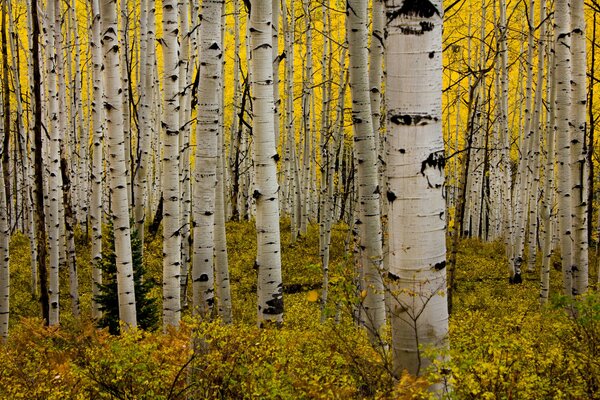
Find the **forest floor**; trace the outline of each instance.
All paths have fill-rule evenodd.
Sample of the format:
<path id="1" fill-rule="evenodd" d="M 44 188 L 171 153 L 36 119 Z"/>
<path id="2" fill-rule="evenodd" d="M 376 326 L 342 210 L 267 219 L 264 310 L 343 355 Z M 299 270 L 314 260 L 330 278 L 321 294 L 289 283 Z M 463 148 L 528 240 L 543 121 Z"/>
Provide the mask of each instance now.
<path id="1" fill-rule="evenodd" d="M 444 354 L 435 354 L 439 360 L 424 379 L 405 376 L 395 381 L 390 374 L 390 356 L 387 346 L 371 346 L 364 330 L 354 324 L 353 311 L 362 299 L 354 290 L 351 256 L 352 240 L 343 226 L 335 227 L 332 234 L 329 299 L 326 308 L 320 302 L 322 274 L 318 253 L 318 229 L 313 225 L 306 236 L 291 245 L 288 233 L 282 235 L 282 262 L 284 286 L 285 318 L 283 328 L 256 328 L 256 272 L 253 268 L 256 244 L 253 224 L 246 222 L 228 224 L 228 249 L 235 324 L 225 325 L 219 321 L 199 322 L 190 317 L 187 309 L 181 329 L 165 333 L 136 331 L 114 336 L 95 328 L 88 316 L 77 320 L 70 315 L 67 271 L 61 271 L 61 328 L 44 328 L 39 317 L 39 306 L 31 291 L 29 244 L 24 235 L 14 235 L 11 244 L 11 315 L 10 338 L 0 348 L 0 399 L 166 399 L 203 398 L 236 399 L 249 398 L 272 399 L 350 398 L 419 399 L 431 396 L 426 390 L 430 381 L 445 379 L 452 391 L 444 396 L 459 399 L 600 399 L 600 295 L 589 295 L 574 306 L 558 295 L 560 272 L 552 270 L 552 300 L 544 307 L 539 306 L 539 272 L 526 272 L 521 285 L 509 285 L 503 246 L 498 243 L 485 244 L 474 240 L 463 240 L 458 255 L 454 311 L 450 319 L 450 349 Z M 86 237 L 78 237 L 78 262 L 82 315 L 89 316 L 91 303 L 91 279 L 89 247 Z M 145 242 L 147 278 L 159 281 L 162 270 L 162 250 L 160 238 L 154 237 Z M 158 284 L 151 293 L 160 303 L 161 290 Z M 281 232 L 289 232 L 289 224 L 283 222 Z M 385 331 L 381 340 L 387 341 L 390 333 Z"/>

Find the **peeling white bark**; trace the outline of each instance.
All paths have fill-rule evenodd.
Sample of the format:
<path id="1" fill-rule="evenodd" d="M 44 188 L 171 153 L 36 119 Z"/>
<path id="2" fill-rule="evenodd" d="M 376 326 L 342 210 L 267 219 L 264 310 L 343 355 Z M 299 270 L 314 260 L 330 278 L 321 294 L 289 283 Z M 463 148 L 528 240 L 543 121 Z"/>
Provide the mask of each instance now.
<path id="1" fill-rule="evenodd" d="M 446 222 L 444 194 L 444 157 L 441 118 L 442 78 L 442 2 L 438 0 L 415 2 L 396 0 L 386 0 L 388 22 L 387 53 L 387 76 L 386 95 L 388 139 L 388 163 L 387 167 L 389 211 L 389 274 L 393 297 L 391 306 L 393 363 L 395 374 L 399 375 L 405 369 L 416 375 L 422 373 L 429 362 L 422 354 L 420 346 L 445 347 L 448 333 L 448 314 L 446 296 L 445 242 Z"/>
<path id="2" fill-rule="evenodd" d="M 115 237 L 115 249 L 117 269 L 117 280 L 119 311 L 119 318 L 125 324 L 125 328 L 136 328 L 137 324 L 133 272 L 127 187 L 127 171 L 125 163 L 125 152 L 123 128 L 123 114 L 121 109 L 123 105 L 119 60 L 119 45 L 117 35 L 117 9 L 116 0 L 102 0 L 101 5 L 102 33 L 102 51 L 104 55 L 104 115 L 107 122 L 108 154 L 108 174 L 111 197 L 111 211 Z"/>
<path id="3" fill-rule="evenodd" d="M 252 8 L 249 22 L 252 58 L 252 95 L 254 100 L 253 119 L 255 182 L 253 196 L 256 201 L 257 254 L 256 263 L 258 270 L 258 322 L 260 327 L 268 320 L 280 325 L 283 321 L 283 287 L 281 275 L 281 263 L 279 217 L 279 209 L 277 173 L 277 153 L 275 144 L 274 123 L 272 46 L 271 42 L 272 0 L 254 0 L 252 4 Z"/>
<path id="4" fill-rule="evenodd" d="M 167 0 L 162 3 L 163 47 L 163 106 L 162 123 L 164 135 L 162 141 L 163 146 L 162 171 L 163 203 L 163 330 L 170 326 L 178 326 L 181 316 L 180 289 L 181 246 L 181 238 L 180 229 L 181 225 L 179 205 L 180 201 L 179 176 L 179 136 L 180 132 L 179 119 L 179 54 L 178 31 L 178 12 L 175 0 Z"/>

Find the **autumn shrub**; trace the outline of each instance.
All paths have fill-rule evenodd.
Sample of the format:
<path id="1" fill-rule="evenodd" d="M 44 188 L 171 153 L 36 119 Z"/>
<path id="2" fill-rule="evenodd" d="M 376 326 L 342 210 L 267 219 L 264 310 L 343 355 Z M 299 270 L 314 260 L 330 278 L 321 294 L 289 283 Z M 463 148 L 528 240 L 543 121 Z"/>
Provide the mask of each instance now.
<path id="1" fill-rule="evenodd" d="M 571 303 L 557 295 L 551 307 L 541 307 L 539 303 L 539 291 L 538 272 L 524 272 L 524 283 L 511 286 L 506 278 L 508 273 L 507 260 L 495 245 L 468 243 L 460 249 L 457 272 L 458 285 L 455 294 L 456 309 L 450 320 L 450 349 L 445 363 L 436 363 L 436 368 L 451 371 L 450 383 L 453 388 L 450 397 L 458 399 L 589 399 L 600 398 L 597 388 L 598 365 L 592 349 L 600 334 L 600 326 L 597 322 L 598 314 L 598 295 L 594 294 Z M 551 280 L 553 293 L 561 292 L 559 272 L 553 270 Z M 578 310 L 574 315 L 566 311 L 572 307 Z"/>
<path id="2" fill-rule="evenodd" d="M 509 285 L 507 261 L 502 243 L 487 243 L 467 239 L 459 246 L 453 314 L 450 319 L 450 348 L 444 352 L 422 347 L 424 354 L 436 360 L 422 378 L 403 374 L 398 379 L 391 377 L 390 328 L 383 330 L 380 344 L 372 347 L 363 328 L 356 324 L 355 310 L 360 309 L 362 298 L 356 289 L 356 275 L 351 255 L 346 252 L 347 227 L 341 225 L 333 228 L 327 306 L 322 305 L 322 272 L 318 255 L 318 228 L 310 225 L 308 234 L 292 244 L 285 219 L 282 223 L 282 259 L 285 311 L 283 328 L 256 328 L 256 272 L 254 265 L 256 238 L 252 222 L 227 223 L 234 324 L 225 325 L 218 321 L 193 321 L 185 309 L 182 328 L 165 332 L 126 331 L 120 337 L 98 329 L 88 320 L 90 281 L 89 249 L 84 239 L 78 240 L 78 263 L 82 287 L 82 320 L 76 320 L 69 315 L 68 300 L 62 298 L 61 328 L 45 328 L 39 319 L 28 318 L 40 313 L 37 299 L 31 297 L 28 239 L 20 233 L 13 236 L 11 244 L 11 323 L 9 340 L 0 345 L 0 399 L 183 399 L 194 394 L 196 398 L 217 399 L 271 398 L 276 399 L 428 399 L 436 396 L 427 390 L 432 383 L 447 382 L 451 391 L 441 396 L 453 399 L 599 399 L 600 297 L 594 293 L 572 302 L 555 294 L 560 292 L 560 271 L 551 270 L 553 300 L 549 306 L 539 306 L 538 272 L 524 272 L 522 285 Z M 160 280 L 162 269 L 162 243 L 159 236 L 146 235 L 144 247 L 148 279 Z M 157 285 L 149 294 L 160 302 L 161 288 Z"/>

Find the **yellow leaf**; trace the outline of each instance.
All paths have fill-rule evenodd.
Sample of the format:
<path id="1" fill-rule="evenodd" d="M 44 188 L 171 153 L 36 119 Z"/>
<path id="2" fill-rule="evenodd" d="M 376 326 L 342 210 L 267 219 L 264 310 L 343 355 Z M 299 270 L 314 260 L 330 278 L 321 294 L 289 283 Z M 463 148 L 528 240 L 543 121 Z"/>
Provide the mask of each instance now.
<path id="1" fill-rule="evenodd" d="M 366 298 L 367 294 L 367 290 L 365 289 L 361 291 L 360 296 L 363 301 Z"/>
<path id="2" fill-rule="evenodd" d="M 318 292 L 316 290 L 312 290 L 307 293 L 307 300 L 310 302 L 315 302 L 318 300 L 319 296 Z"/>

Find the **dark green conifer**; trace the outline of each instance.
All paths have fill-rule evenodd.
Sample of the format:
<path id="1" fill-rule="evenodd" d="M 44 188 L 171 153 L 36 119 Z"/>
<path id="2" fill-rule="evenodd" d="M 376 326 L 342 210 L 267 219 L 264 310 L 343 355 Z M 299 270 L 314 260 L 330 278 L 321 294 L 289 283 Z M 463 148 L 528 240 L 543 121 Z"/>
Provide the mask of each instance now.
<path id="1" fill-rule="evenodd" d="M 114 232 L 112 222 L 107 226 L 103 241 L 102 261 L 99 265 L 103 275 L 103 283 L 99 285 L 100 293 L 95 299 L 103 313 L 103 317 L 96 322 L 100 328 L 108 327 L 111 334 L 119 334 L 119 320 L 118 297 L 116 275 L 116 262 Z M 150 297 L 150 291 L 157 285 L 153 279 L 144 279 L 146 269 L 142 259 L 142 244 L 136 231 L 132 228 L 131 233 L 132 256 L 134 276 L 134 282 L 138 327 L 147 330 L 154 330 L 159 326 L 158 307 L 156 303 L 156 298 Z"/>

